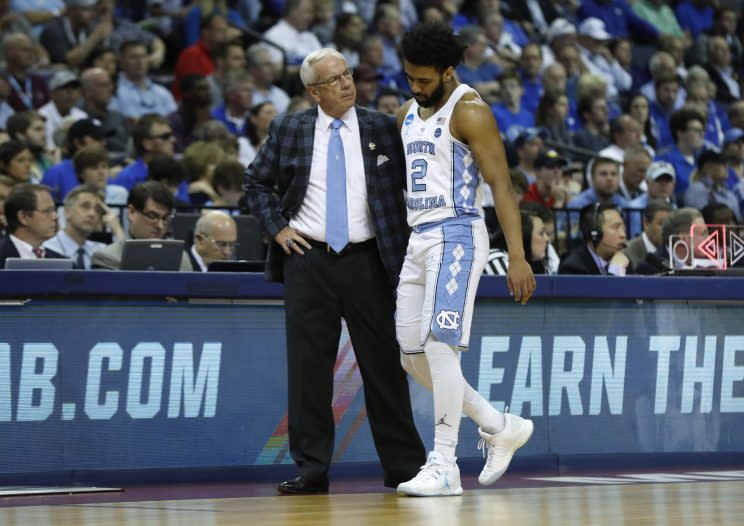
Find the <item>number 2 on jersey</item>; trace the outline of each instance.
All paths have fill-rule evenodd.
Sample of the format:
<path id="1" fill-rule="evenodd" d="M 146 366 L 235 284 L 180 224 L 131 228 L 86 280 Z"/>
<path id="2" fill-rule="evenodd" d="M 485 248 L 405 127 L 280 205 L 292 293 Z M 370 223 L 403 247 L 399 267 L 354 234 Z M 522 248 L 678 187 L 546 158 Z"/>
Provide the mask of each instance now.
<path id="1" fill-rule="evenodd" d="M 411 189 L 412 192 L 426 191 L 426 184 L 421 183 L 417 182 L 425 177 L 428 169 L 428 164 L 426 160 L 421 159 L 417 159 L 412 162 L 411 166 L 412 170 L 411 175 L 412 182 Z"/>

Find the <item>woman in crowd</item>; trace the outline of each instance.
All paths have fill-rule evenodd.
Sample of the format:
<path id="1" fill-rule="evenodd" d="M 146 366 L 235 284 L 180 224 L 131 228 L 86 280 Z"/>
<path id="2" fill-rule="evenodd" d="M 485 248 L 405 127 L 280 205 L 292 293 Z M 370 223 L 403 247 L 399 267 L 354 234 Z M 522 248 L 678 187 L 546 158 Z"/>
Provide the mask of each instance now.
<path id="1" fill-rule="evenodd" d="M 535 121 L 536 126 L 543 128 L 546 132 L 546 138 L 554 142 L 570 146 L 573 146 L 573 138 L 566 122 L 569 109 L 569 101 L 566 94 L 546 91 L 541 98 L 536 112 Z"/>
<path id="2" fill-rule="evenodd" d="M 31 151 L 24 143 L 14 140 L 10 140 L 0 145 L 0 174 L 8 176 L 18 183 L 28 182 L 30 181 L 33 158 Z"/>
<path id="3" fill-rule="evenodd" d="M 550 239 L 542 219 L 523 210 L 520 212 L 522 227 L 522 237 L 524 250 L 527 261 L 535 274 L 546 274 L 546 267 L 548 256 L 548 247 Z M 508 268 L 508 254 L 506 250 L 506 240 L 502 233 L 497 233 L 493 240 L 488 262 L 484 270 L 484 274 L 497 275 L 506 275 Z"/>
<path id="4" fill-rule="evenodd" d="M 277 114 L 275 106 L 270 102 L 263 102 L 252 107 L 248 116 L 248 125 L 246 128 L 246 136 L 238 138 L 239 146 L 239 160 L 244 166 L 248 166 L 252 161 L 261 145 L 267 138 L 270 124 Z"/>

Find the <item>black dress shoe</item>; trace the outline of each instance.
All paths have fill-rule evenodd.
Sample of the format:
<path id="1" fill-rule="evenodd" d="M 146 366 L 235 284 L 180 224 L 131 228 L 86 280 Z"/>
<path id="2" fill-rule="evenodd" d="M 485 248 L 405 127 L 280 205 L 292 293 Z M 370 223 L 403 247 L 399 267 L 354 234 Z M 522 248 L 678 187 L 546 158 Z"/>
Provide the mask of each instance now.
<path id="1" fill-rule="evenodd" d="M 282 482 L 277 486 L 277 490 L 281 493 L 286 494 L 312 494 L 327 493 L 328 491 L 329 484 L 327 479 L 309 480 L 304 475 L 299 475 L 293 479 Z"/>

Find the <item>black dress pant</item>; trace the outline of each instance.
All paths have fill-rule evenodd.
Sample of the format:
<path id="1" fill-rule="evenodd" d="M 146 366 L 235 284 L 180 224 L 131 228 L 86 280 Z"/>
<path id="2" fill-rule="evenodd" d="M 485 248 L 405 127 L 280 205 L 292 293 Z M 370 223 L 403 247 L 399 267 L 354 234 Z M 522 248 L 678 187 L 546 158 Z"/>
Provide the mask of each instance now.
<path id="1" fill-rule="evenodd" d="M 376 448 L 384 471 L 386 485 L 392 487 L 415 476 L 425 461 L 425 450 L 413 421 L 407 378 L 400 364 L 399 349 L 395 334 L 393 289 L 379 255 L 375 239 L 358 245 L 351 245 L 340 255 L 329 253 L 319 245 L 305 251 L 305 255 L 293 254 L 284 258 L 286 321 L 288 360 L 288 390 L 289 448 L 301 474 L 310 480 L 325 480 L 333 452 L 335 427 L 332 409 L 333 375 L 341 331 L 341 318 L 345 318 L 363 381 L 367 414 Z"/>

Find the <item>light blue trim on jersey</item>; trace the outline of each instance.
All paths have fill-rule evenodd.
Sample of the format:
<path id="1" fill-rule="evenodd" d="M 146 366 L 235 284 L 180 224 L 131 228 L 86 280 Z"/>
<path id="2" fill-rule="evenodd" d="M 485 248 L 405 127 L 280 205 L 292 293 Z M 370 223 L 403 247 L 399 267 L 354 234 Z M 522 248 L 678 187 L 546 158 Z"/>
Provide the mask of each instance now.
<path id="1" fill-rule="evenodd" d="M 479 215 L 468 215 L 455 218 L 449 218 L 434 222 L 426 223 L 414 226 L 412 230 L 417 233 L 424 233 L 441 227 L 445 225 L 462 225 L 466 226 L 476 220 L 482 217 Z"/>
<path id="2" fill-rule="evenodd" d="M 443 242 L 443 247 L 437 280 L 433 312 L 431 322 L 431 331 L 438 341 L 457 347 L 461 347 L 462 332 L 467 296 L 474 259 L 474 239 L 473 226 L 471 222 L 447 221 L 441 226 Z"/>
<path id="3" fill-rule="evenodd" d="M 468 148 L 454 140 L 452 143 L 452 172 L 453 182 L 452 186 L 453 190 L 452 201 L 457 216 L 479 214 L 476 204 L 477 191 L 480 183 L 479 170 L 474 158 Z"/>

